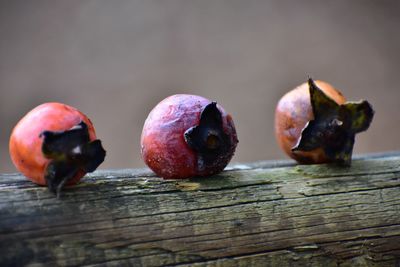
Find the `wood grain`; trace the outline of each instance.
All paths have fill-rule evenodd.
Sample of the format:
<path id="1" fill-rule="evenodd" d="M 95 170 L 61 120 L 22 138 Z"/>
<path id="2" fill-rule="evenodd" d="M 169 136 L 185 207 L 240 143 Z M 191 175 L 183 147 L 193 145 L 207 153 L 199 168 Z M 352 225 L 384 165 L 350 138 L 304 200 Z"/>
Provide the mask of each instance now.
<path id="1" fill-rule="evenodd" d="M 264 162 L 236 165 L 219 175 L 211 177 L 186 180 L 163 180 L 144 170 L 101 170 L 87 176 L 80 184 L 66 189 L 58 200 L 44 188 L 36 186 L 18 174 L 0 174 L 0 266 L 155 266 L 168 265 L 193 266 L 400 266 L 400 152 L 364 157 L 354 160 L 351 168 L 342 168 L 331 165 L 295 165 L 290 162 Z"/>

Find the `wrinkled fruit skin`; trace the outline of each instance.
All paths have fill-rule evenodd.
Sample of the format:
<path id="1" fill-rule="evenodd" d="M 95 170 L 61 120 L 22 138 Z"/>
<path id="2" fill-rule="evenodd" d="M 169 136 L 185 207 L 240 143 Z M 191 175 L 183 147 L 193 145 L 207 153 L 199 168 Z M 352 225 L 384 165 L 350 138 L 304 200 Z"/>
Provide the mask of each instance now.
<path id="1" fill-rule="evenodd" d="M 306 164 L 313 163 L 324 163 L 329 161 L 322 149 L 316 149 L 312 151 L 292 151 L 292 149 L 296 144 L 301 135 L 301 131 L 310 120 L 314 119 L 311 103 L 308 83 L 304 83 L 285 94 L 280 100 L 277 105 L 275 113 L 275 134 L 279 145 L 286 154 L 300 163 Z M 316 85 L 328 96 L 334 100 L 337 104 L 344 104 L 346 101 L 345 97 L 336 89 L 328 83 L 321 81 L 315 81 Z"/>
<path id="2" fill-rule="evenodd" d="M 45 131 L 66 131 L 82 121 L 87 124 L 90 140 L 96 140 L 95 130 L 92 123 L 87 116 L 71 106 L 59 103 L 46 103 L 36 107 L 25 115 L 14 128 L 11 135 L 9 143 L 9 151 L 12 160 L 17 169 L 29 179 L 35 183 L 41 185 L 46 185 L 45 174 L 45 170 L 50 160 L 43 155 L 42 149 L 43 139 L 40 135 Z M 77 183 L 86 173 L 80 170 L 72 179 L 67 182 L 69 185 Z"/>
<path id="3" fill-rule="evenodd" d="M 141 140 L 141 149 L 142 157 L 146 164 L 158 175 L 167 179 L 181 179 L 196 176 L 205 176 L 214 174 L 222 171 L 229 162 L 233 155 L 238 142 L 235 127 L 231 117 L 225 111 L 221 106 L 217 105 L 217 107 L 222 116 L 222 127 L 224 132 L 230 140 L 231 146 L 227 149 L 227 153 L 217 159 L 212 165 L 206 166 L 202 166 L 198 156 L 194 150 L 189 147 L 184 138 L 184 133 L 190 128 L 198 125 L 200 120 L 200 116 L 205 107 L 212 102 L 207 99 L 199 96 L 182 94 L 169 96 L 159 103 L 150 113 L 144 124 Z"/>

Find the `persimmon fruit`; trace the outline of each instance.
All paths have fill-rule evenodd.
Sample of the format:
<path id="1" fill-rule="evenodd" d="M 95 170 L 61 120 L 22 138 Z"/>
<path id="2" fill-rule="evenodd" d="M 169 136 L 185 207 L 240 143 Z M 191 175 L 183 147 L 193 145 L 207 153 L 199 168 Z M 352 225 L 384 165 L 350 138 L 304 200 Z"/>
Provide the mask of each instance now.
<path id="1" fill-rule="evenodd" d="M 372 120 L 374 113 L 372 107 L 368 101 L 351 102 L 347 102 L 342 93 L 331 85 L 323 81 L 315 81 L 310 78 L 307 82 L 302 84 L 284 95 L 280 100 L 277 105 L 275 113 L 275 133 L 278 144 L 286 154 L 300 163 L 307 164 L 316 164 L 321 163 L 334 162 L 350 166 L 353 147 L 356 133 L 367 130 Z"/>
<path id="2" fill-rule="evenodd" d="M 89 118 L 81 112 L 75 108 L 61 103 L 43 103 L 26 114 L 17 124 L 12 131 L 9 142 L 9 150 L 12 161 L 18 170 L 34 183 L 41 185 L 47 185 L 50 190 L 59 196 L 61 190 L 65 184 L 71 185 L 76 183 L 88 172 L 93 172 L 104 160 L 106 152 L 103 148 L 100 140 L 96 139 L 96 135 L 94 127 Z"/>
<path id="3" fill-rule="evenodd" d="M 164 178 L 171 179 L 178 179 L 187 178 L 195 176 L 205 176 L 215 174 L 222 171 L 230 161 L 233 155 L 238 142 L 236 131 L 232 118 L 220 105 L 205 98 L 200 96 L 184 94 L 177 94 L 166 98 L 154 107 L 145 121 L 141 137 L 141 152 L 144 162 L 158 175 Z"/>

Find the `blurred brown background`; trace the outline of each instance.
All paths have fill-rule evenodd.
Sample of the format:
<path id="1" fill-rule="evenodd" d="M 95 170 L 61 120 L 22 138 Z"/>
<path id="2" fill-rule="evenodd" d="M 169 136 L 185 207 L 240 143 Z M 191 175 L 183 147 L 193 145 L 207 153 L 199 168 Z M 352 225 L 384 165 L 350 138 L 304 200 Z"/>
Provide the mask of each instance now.
<path id="1" fill-rule="evenodd" d="M 273 119 L 276 102 L 285 92 L 306 80 L 307 75 L 330 82 L 344 93 L 349 100 L 367 99 L 374 105 L 376 116 L 369 131 L 358 135 L 354 152 L 359 153 L 399 149 L 400 110 L 399 103 L 400 89 L 397 83 L 400 67 L 400 1 L 310 1 L 205 0 L 113 1 L 32 1 L 0 0 L 0 113 L 1 131 L 0 140 L 1 172 L 15 172 L 8 155 L 8 139 L 12 128 L 25 113 L 37 105 L 49 101 L 63 102 L 79 108 L 92 119 L 108 153 L 103 168 L 142 167 L 139 142 L 142 125 L 149 111 L 166 96 L 177 93 L 198 94 L 219 102 L 234 117 L 240 141 L 234 161 L 247 161 L 284 158 L 275 141 L 273 129 Z"/>

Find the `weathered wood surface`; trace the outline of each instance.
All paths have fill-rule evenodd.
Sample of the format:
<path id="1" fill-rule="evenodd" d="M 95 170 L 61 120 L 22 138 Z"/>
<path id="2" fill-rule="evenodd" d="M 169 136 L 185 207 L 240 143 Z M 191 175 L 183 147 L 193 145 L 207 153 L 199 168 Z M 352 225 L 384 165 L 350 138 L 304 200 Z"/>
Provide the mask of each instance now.
<path id="1" fill-rule="evenodd" d="M 387 155 L 363 158 L 354 161 L 352 168 L 340 168 L 326 165 L 314 166 L 296 166 L 288 162 L 278 163 L 264 162 L 248 165 L 238 165 L 214 177 L 181 181 L 165 181 L 144 170 L 100 170 L 88 176 L 78 185 L 65 190 L 61 199 L 57 199 L 44 188 L 36 186 L 17 174 L 5 174 L 0 176 L 0 266 L 157 266 L 161 265 L 200 266 L 400 266 L 400 152 Z"/>

